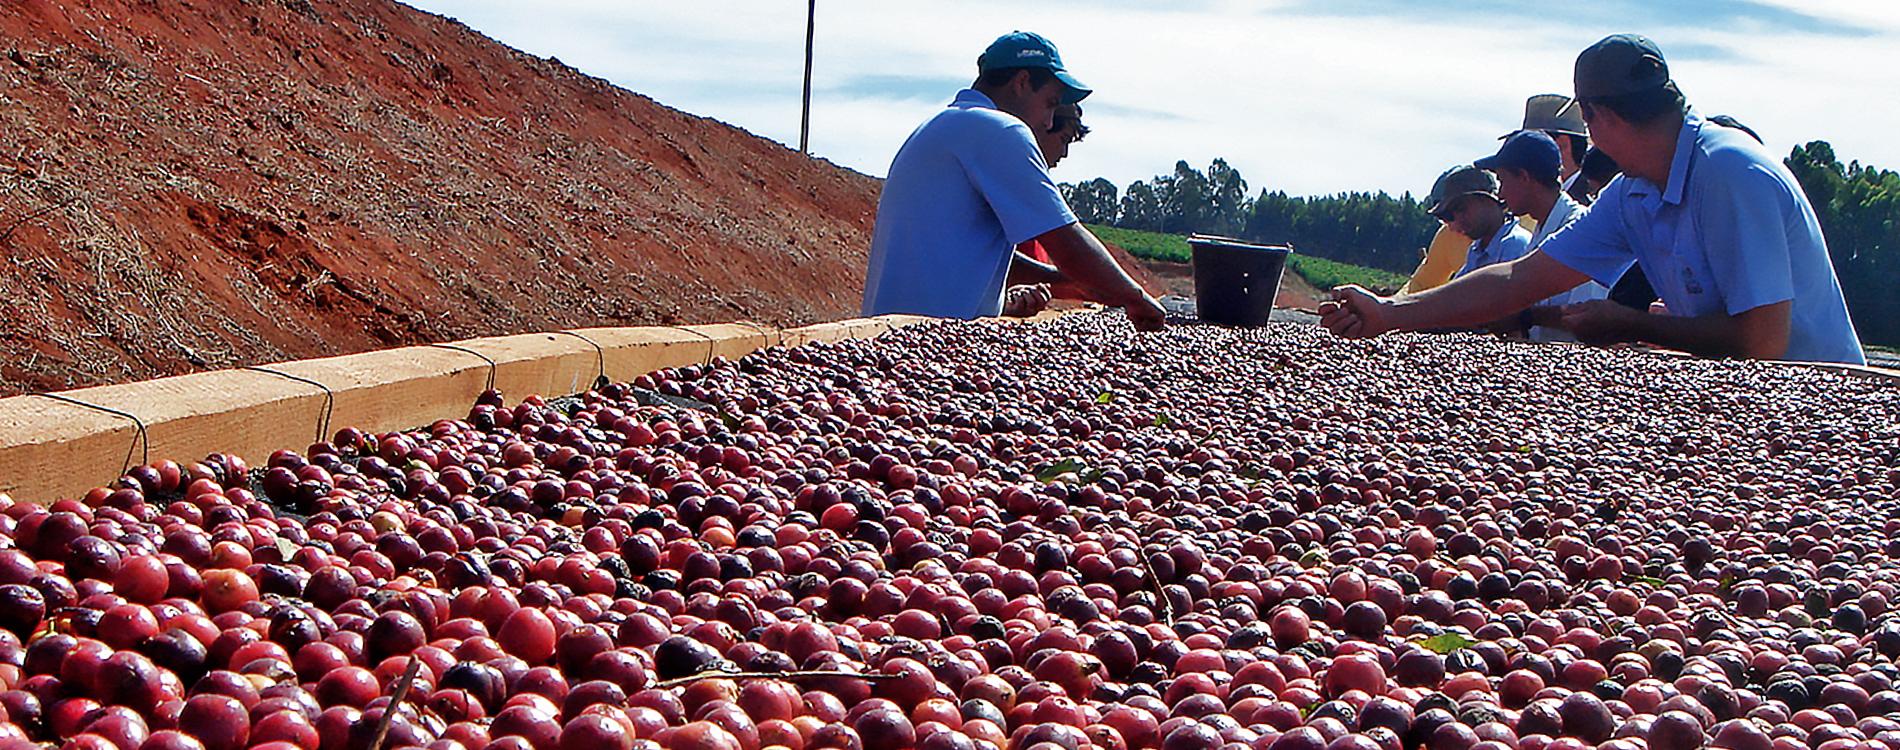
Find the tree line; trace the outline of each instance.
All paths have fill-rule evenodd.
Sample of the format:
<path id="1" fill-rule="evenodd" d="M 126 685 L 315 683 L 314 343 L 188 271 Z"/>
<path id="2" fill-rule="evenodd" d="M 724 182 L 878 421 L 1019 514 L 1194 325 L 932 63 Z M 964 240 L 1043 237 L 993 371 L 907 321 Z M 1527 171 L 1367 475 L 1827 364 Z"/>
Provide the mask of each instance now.
<path id="1" fill-rule="evenodd" d="M 1786 162 L 1812 203 L 1827 240 L 1829 252 L 1858 333 L 1865 342 L 1900 346 L 1900 172 L 1875 168 L 1856 161 L 1843 165 L 1828 142 L 1815 141 L 1796 147 Z"/>
<path id="2" fill-rule="evenodd" d="M 1283 191 L 1262 190 L 1251 197 L 1247 181 L 1223 159 L 1217 159 L 1203 172 L 1180 160 L 1172 173 L 1129 184 L 1125 191 L 1103 178 L 1058 187 L 1082 222 L 1175 234 L 1213 234 L 1266 243 L 1289 243 L 1305 254 L 1409 275 L 1439 225 L 1409 193 L 1394 197 L 1386 193 L 1351 192 L 1317 197 L 1291 196 Z"/>
<path id="3" fill-rule="evenodd" d="M 1410 193 L 1350 192 L 1324 196 L 1295 196 L 1264 189 L 1250 196 L 1248 182 L 1223 159 L 1215 159 L 1204 172 L 1178 160 L 1172 173 L 1132 183 L 1124 190 L 1103 178 L 1058 186 L 1082 222 L 1173 234 L 1215 234 L 1264 243 L 1292 244 L 1300 253 L 1409 275 L 1439 224 Z M 1854 162 L 1842 164 L 1827 141 L 1815 141 L 1796 147 L 1785 162 L 1804 189 L 1816 211 L 1855 324 L 1864 341 L 1900 346 L 1900 173 Z"/>

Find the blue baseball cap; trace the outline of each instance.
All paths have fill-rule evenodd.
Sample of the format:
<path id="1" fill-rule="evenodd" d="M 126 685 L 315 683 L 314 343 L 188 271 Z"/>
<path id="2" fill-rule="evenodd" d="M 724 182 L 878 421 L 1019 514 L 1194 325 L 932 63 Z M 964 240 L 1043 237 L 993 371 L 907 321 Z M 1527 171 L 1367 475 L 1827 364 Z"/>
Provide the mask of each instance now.
<path id="1" fill-rule="evenodd" d="M 1539 179 L 1555 180 L 1560 173 L 1561 159 L 1559 148 L 1553 139 L 1545 133 L 1537 130 L 1520 130 L 1507 138 L 1495 155 L 1477 160 L 1473 165 L 1479 169 L 1495 170 L 1508 167 L 1522 170 Z"/>
<path id="2" fill-rule="evenodd" d="M 978 58 L 979 73 L 985 73 L 999 69 L 1040 68 L 1050 70 L 1067 91 L 1063 103 L 1074 104 L 1087 97 L 1093 91 L 1067 72 L 1054 44 L 1040 35 L 1030 32 L 1014 31 L 997 38 Z"/>

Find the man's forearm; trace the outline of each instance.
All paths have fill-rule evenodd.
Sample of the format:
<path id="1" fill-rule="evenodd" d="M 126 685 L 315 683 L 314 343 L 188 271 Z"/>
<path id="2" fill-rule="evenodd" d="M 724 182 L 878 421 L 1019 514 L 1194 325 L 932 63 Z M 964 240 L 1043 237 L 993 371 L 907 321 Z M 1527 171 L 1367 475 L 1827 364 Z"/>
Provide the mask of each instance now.
<path id="1" fill-rule="evenodd" d="M 1146 298 L 1146 293 L 1110 255 L 1105 247 L 1092 234 L 1078 224 L 1071 224 L 1041 235 L 1038 239 L 1067 280 L 1089 292 L 1090 296 L 1110 306 L 1121 306 L 1137 302 Z"/>
<path id="2" fill-rule="evenodd" d="M 1479 327 L 1513 314 L 1548 296 L 1544 290 L 1555 283 L 1537 277 L 1542 269 L 1521 261 L 1481 268 L 1441 286 L 1416 294 L 1399 297 L 1392 301 L 1396 328 L 1403 330 L 1424 330 Z"/>
<path id="3" fill-rule="evenodd" d="M 1725 315 L 1685 317 L 1636 312 L 1630 327 L 1629 339 L 1704 356 L 1717 357 L 1744 356 L 1738 331 L 1732 318 Z"/>
<path id="4" fill-rule="evenodd" d="M 1018 251 L 1014 252 L 1007 278 L 1008 285 L 1061 284 L 1070 281 L 1056 266 L 1043 263 Z"/>
<path id="5" fill-rule="evenodd" d="M 1772 317 L 1777 311 L 1765 311 L 1760 320 L 1751 321 L 1745 318 L 1756 310 L 1741 316 L 1713 315 L 1690 317 L 1637 313 L 1629 338 L 1668 348 L 1711 357 L 1742 357 L 1760 359 L 1779 359 L 1786 355 L 1787 341 L 1785 324 L 1777 328 Z"/>

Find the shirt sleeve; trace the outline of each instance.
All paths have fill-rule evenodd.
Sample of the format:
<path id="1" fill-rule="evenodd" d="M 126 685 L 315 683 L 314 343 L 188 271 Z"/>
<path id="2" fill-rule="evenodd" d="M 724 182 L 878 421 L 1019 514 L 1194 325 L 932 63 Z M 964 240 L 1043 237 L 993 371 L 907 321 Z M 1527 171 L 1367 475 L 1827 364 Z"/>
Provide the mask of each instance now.
<path id="1" fill-rule="evenodd" d="M 1010 243 L 1016 245 L 1077 221 L 1046 169 L 1040 153 L 1026 125 L 1019 122 L 995 127 L 985 138 L 971 140 L 958 156 L 967 176 L 998 218 Z"/>
<path id="2" fill-rule="evenodd" d="M 1528 255 L 1530 251 L 1530 234 L 1525 230 L 1520 226 L 1507 234 L 1501 241 L 1499 263 L 1511 262 Z"/>
<path id="3" fill-rule="evenodd" d="M 1425 291 L 1447 283 L 1465 262 L 1470 241 L 1441 223 L 1434 236 L 1425 258 L 1402 292 L 1410 294 Z"/>
<path id="4" fill-rule="evenodd" d="M 1718 154 L 1709 163 L 1723 178 L 1699 181 L 1694 222 L 1727 314 L 1733 315 L 1795 298 L 1788 225 L 1792 201 L 1785 184 L 1770 168 L 1733 154 Z"/>
<path id="5" fill-rule="evenodd" d="M 1604 189 L 1596 202 L 1587 213 L 1559 229 L 1542 243 L 1539 250 L 1562 264 L 1607 286 L 1614 285 L 1636 260 L 1634 251 L 1624 233 L 1622 201 L 1626 198 L 1621 177 Z"/>

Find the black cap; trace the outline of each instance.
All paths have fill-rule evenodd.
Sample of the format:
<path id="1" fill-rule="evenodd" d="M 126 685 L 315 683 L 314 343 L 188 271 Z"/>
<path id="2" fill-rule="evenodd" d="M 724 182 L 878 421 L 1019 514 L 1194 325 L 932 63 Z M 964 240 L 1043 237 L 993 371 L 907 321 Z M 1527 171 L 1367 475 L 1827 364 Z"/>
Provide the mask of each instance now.
<path id="1" fill-rule="evenodd" d="M 1595 99 L 1644 92 L 1661 88 L 1671 80 L 1668 68 L 1659 48 L 1648 38 L 1633 34 L 1619 34 L 1604 38 L 1581 53 L 1575 63 L 1574 80 L 1577 99 Z"/>

